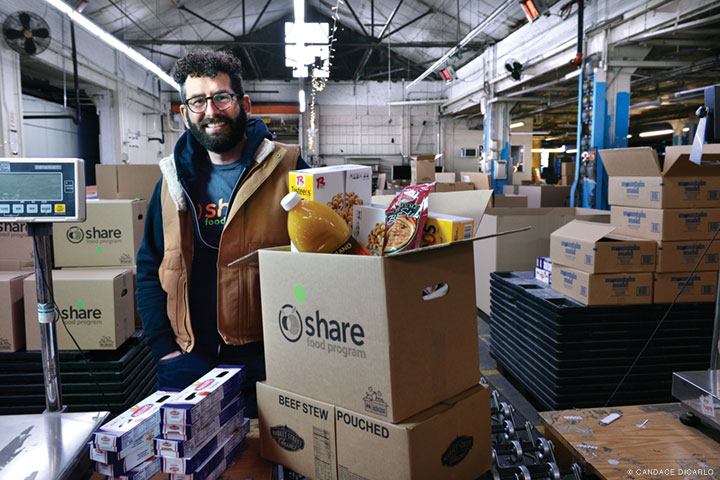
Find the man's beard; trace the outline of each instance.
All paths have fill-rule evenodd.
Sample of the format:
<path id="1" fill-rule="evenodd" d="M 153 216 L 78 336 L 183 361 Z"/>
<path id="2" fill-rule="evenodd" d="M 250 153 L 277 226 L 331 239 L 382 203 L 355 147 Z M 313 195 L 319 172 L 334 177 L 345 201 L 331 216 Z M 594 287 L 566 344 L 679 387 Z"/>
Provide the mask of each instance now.
<path id="1" fill-rule="evenodd" d="M 224 153 L 232 149 L 244 138 L 247 124 L 247 117 L 241 104 L 239 113 L 235 119 L 226 116 L 221 113 L 214 117 L 206 117 L 199 123 L 192 122 L 189 117 L 189 113 L 186 111 L 186 118 L 189 125 L 189 129 L 196 139 L 207 151 L 215 153 Z M 222 122 L 228 123 L 229 128 L 221 132 L 209 135 L 205 132 L 204 127 L 211 123 Z"/>

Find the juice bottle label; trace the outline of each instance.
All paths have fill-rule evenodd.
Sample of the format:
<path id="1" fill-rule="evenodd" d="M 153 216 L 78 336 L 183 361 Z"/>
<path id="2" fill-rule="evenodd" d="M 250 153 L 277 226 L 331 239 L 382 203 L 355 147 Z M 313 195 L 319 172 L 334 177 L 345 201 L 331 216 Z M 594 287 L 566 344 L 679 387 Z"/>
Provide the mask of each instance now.
<path id="1" fill-rule="evenodd" d="M 358 241 L 351 235 L 341 246 L 336 249 L 333 253 L 338 254 L 370 255 L 371 254 L 365 245 Z"/>

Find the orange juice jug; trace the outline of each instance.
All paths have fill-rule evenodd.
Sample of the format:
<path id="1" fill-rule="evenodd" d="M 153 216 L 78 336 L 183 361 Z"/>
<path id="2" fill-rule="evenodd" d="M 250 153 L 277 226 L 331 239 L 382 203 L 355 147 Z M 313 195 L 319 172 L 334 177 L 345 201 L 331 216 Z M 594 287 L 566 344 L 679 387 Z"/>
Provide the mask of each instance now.
<path id="1" fill-rule="evenodd" d="M 302 198 L 295 192 L 291 192 L 284 197 L 281 202 L 282 207 L 288 212 L 288 232 L 293 245 L 301 252 L 355 254 L 370 255 L 369 251 L 362 244 L 355 241 L 345 220 L 329 206 L 323 203 Z"/>

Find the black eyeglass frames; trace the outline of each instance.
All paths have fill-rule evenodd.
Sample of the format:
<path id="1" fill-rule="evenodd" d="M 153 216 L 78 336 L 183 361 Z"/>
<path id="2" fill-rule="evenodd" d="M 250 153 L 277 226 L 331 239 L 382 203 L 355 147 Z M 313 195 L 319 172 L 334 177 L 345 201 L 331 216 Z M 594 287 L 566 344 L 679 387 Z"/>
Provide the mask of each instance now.
<path id="1" fill-rule="evenodd" d="M 234 101 L 234 98 L 241 96 L 238 94 L 222 92 L 206 97 L 198 96 L 192 97 L 186 100 L 185 103 L 192 112 L 197 114 L 205 112 L 207 105 L 207 101 L 211 100 L 216 109 L 221 110 L 225 110 L 231 107 Z"/>

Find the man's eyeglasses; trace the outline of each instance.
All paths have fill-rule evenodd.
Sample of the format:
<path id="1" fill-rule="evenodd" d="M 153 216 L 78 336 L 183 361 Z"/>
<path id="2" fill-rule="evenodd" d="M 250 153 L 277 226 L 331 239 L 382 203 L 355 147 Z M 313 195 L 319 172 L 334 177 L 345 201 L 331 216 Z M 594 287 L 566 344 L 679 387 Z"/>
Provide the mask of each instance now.
<path id="1" fill-rule="evenodd" d="M 207 102 L 209 98 L 217 110 L 225 110 L 231 107 L 234 101 L 234 98 L 240 96 L 240 95 L 232 93 L 217 93 L 213 95 L 205 97 L 197 96 L 186 100 L 185 103 L 192 112 L 197 114 L 204 113 L 207 107 Z"/>

